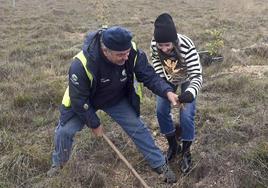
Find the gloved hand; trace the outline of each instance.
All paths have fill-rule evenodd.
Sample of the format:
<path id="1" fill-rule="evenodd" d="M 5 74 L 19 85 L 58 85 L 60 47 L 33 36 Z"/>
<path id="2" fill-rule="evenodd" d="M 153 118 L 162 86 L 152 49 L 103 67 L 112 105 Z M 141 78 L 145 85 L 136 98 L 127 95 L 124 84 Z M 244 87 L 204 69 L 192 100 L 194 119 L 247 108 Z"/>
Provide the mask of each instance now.
<path id="1" fill-rule="evenodd" d="M 180 103 L 189 103 L 193 102 L 194 98 L 192 93 L 190 91 L 186 91 L 182 93 L 178 98 Z"/>

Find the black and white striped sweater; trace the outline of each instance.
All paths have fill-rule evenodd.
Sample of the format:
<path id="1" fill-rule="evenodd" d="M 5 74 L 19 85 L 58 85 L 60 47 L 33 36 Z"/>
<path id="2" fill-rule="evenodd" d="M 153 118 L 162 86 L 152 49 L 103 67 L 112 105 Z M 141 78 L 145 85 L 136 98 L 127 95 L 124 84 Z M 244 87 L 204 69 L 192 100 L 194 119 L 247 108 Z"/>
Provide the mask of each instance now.
<path id="1" fill-rule="evenodd" d="M 199 56 L 193 43 L 191 39 L 184 35 L 178 34 L 178 38 L 180 51 L 182 59 L 183 59 L 182 63 L 178 63 L 178 58 L 175 54 L 170 56 L 165 56 L 161 63 L 159 53 L 156 46 L 156 42 L 153 37 L 151 44 L 151 57 L 153 66 L 156 73 L 157 73 L 171 83 L 177 85 L 190 80 L 190 84 L 186 90 L 187 91 L 191 92 L 194 98 L 196 97 L 198 93 L 202 86 L 202 65 L 201 67 Z"/>

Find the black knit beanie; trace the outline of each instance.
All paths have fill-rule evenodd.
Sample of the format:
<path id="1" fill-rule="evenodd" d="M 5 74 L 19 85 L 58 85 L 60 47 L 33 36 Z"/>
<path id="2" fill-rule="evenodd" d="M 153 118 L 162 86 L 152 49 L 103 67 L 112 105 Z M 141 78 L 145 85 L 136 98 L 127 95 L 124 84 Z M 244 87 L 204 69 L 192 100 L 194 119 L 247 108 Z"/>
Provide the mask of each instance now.
<path id="1" fill-rule="evenodd" d="M 177 40 L 177 33 L 175 25 L 172 18 L 169 14 L 165 13 L 164 13 L 160 15 L 159 15 L 155 21 L 154 26 L 155 26 L 154 33 L 154 37 L 156 42 L 160 43 L 173 42 Z"/>

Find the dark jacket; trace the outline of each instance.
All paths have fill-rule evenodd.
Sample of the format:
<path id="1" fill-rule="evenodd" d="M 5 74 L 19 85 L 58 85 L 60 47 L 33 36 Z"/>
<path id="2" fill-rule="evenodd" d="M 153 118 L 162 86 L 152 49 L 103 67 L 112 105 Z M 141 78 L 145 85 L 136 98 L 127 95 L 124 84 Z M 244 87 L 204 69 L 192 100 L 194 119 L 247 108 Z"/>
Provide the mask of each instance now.
<path id="1" fill-rule="evenodd" d="M 60 119 L 61 124 L 63 125 L 71 118 L 76 114 L 80 118 L 83 123 L 92 128 L 96 128 L 100 125 L 100 121 L 95 112 L 97 110 L 92 104 L 93 99 L 94 101 L 94 96 L 99 95 L 96 92 L 96 86 L 98 78 L 98 63 L 100 59 L 100 40 L 101 32 L 95 32 L 91 33 L 87 36 L 83 46 L 83 52 L 87 60 L 87 68 L 90 72 L 93 77 L 93 81 L 90 81 L 82 64 L 79 59 L 74 59 L 69 70 L 69 94 L 71 101 L 71 107 L 66 107 L 62 104 L 60 110 L 61 114 Z M 151 65 L 149 64 L 145 53 L 140 50 L 135 51 L 132 47 L 130 52 L 129 59 L 125 62 L 128 80 L 126 89 L 127 97 L 130 103 L 135 110 L 138 117 L 140 114 L 140 100 L 139 96 L 135 93 L 134 84 L 134 73 L 138 82 L 142 82 L 146 87 L 159 96 L 166 97 L 166 93 L 173 90 L 164 80 L 157 75 Z M 137 60 L 134 66 L 134 59 L 137 54 Z"/>

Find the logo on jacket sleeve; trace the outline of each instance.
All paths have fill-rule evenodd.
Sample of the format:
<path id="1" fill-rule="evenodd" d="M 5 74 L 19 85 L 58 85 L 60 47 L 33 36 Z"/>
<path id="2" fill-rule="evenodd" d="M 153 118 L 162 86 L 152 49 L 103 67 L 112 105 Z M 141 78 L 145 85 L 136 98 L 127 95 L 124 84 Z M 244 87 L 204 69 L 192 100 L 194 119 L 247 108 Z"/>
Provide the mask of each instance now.
<path id="1" fill-rule="evenodd" d="M 72 74 L 70 79 L 73 84 L 75 85 L 79 85 L 78 78 L 75 74 Z"/>
<path id="2" fill-rule="evenodd" d="M 87 110 L 88 110 L 89 107 L 87 103 L 86 102 L 83 106 L 84 109 Z"/>

